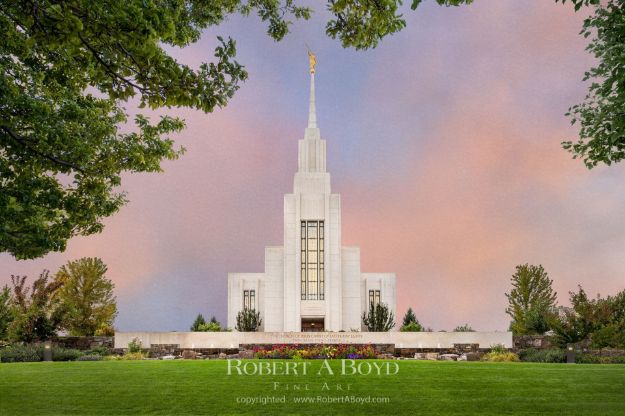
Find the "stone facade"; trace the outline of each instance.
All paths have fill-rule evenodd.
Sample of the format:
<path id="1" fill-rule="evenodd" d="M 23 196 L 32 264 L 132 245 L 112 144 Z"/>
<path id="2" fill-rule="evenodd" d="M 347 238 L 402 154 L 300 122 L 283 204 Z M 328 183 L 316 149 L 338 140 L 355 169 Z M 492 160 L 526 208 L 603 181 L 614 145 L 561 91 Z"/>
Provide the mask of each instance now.
<path id="1" fill-rule="evenodd" d="M 88 350 L 99 347 L 114 348 L 114 337 L 79 336 L 58 336 L 51 339 L 53 345 L 69 349 Z"/>

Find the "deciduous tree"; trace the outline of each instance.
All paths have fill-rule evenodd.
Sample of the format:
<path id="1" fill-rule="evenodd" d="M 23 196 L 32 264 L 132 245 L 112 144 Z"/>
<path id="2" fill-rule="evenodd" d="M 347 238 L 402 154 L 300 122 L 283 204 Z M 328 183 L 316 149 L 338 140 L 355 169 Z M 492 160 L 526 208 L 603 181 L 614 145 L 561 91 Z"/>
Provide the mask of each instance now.
<path id="1" fill-rule="evenodd" d="M 13 293 L 12 298 L 13 319 L 8 328 L 8 338 L 13 341 L 27 342 L 44 341 L 55 335 L 63 319 L 64 312 L 58 300 L 57 293 L 62 283 L 57 281 L 49 281 L 49 271 L 44 270 L 33 283 L 32 288 L 26 286 L 27 276 L 11 276 Z"/>
<path id="2" fill-rule="evenodd" d="M 12 306 L 11 292 L 8 286 L 4 286 L 0 291 L 0 340 L 4 340 L 7 339 L 7 330 L 10 323 L 13 319 Z"/>
<path id="3" fill-rule="evenodd" d="M 557 295 L 552 288 L 552 283 L 542 265 L 537 266 L 526 264 L 516 266 L 516 270 L 511 279 L 513 288 L 510 293 L 506 293 L 509 305 L 505 312 L 513 318 L 510 327 L 514 334 L 542 334 L 549 329 L 548 323 L 550 316 L 554 311 Z"/>
<path id="4" fill-rule="evenodd" d="M 55 277 L 55 281 L 59 283 L 58 298 L 64 311 L 63 328 L 69 331 L 70 335 L 81 336 L 94 336 L 99 329 L 104 332 L 113 326 L 113 322 L 117 314 L 116 299 L 113 292 L 114 288 L 114 283 L 106 277 L 107 267 L 100 258 L 83 258 L 78 260 L 69 262 L 60 268 Z"/>

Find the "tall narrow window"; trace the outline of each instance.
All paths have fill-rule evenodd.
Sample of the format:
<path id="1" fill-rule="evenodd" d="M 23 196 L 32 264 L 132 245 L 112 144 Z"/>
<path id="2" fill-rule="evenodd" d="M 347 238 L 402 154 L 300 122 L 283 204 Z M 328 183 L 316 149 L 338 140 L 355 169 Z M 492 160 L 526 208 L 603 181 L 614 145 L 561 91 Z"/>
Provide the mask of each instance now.
<path id="1" fill-rule="evenodd" d="M 301 300 L 323 300 L 325 291 L 324 236 L 324 221 L 301 221 Z"/>
<path id="2" fill-rule="evenodd" d="M 375 305 L 379 304 L 380 302 L 380 290 L 369 290 L 369 303 Z"/>
<path id="3" fill-rule="evenodd" d="M 255 290 L 244 290 L 243 293 L 243 303 L 244 309 L 255 309 Z"/>

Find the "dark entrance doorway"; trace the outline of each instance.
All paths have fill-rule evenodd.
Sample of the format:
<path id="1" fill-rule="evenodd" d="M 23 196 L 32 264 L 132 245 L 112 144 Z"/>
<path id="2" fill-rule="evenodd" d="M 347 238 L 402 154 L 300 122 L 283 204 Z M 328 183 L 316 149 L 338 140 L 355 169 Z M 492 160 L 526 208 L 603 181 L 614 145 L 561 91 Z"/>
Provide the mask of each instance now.
<path id="1" fill-rule="evenodd" d="M 301 332 L 324 332 L 324 318 L 302 318 L 301 327 Z"/>

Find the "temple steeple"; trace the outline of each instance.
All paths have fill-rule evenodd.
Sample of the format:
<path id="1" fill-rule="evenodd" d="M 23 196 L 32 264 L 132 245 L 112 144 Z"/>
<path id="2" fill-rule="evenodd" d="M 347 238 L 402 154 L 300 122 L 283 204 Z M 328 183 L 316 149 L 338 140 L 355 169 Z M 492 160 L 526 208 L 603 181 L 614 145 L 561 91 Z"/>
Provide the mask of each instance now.
<path id="1" fill-rule="evenodd" d="M 315 75 L 314 68 L 311 72 L 310 87 L 309 109 L 308 124 L 307 128 L 317 128 L 316 110 L 315 99 Z"/>

